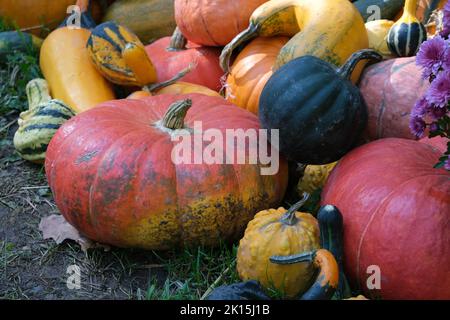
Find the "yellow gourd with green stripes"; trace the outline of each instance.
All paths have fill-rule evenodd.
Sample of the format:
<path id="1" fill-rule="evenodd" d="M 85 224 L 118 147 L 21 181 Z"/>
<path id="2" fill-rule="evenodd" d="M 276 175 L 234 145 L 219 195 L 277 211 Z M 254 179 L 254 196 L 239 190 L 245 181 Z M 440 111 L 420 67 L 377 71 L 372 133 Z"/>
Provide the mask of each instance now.
<path id="1" fill-rule="evenodd" d="M 49 143 L 53 136 L 62 124 L 64 123 L 74 115 L 73 111 L 61 101 L 51 98 L 47 83 L 44 79 L 34 79 L 28 83 L 26 89 L 29 106 L 29 110 L 21 113 L 18 121 L 19 127 L 14 136 L 14 145 L 20 156 L 26 160 L 38 163 L 43 163 L 45 159 L 45 154 Z"/>
<path id="2" fill-rule="evenodd" d="M 427 32 L 424 25 L 419 20 L 416 16 L 417 4 L 418 0 L 406 0 L 402 17 L 390 28 L 387 38 L 387 45 L 392 53 L 400 57 L 405 57 L 414 56 L 423 42 L 427 40 Z"/>
<path id="3" fill-rule="evenodd" d="M 88 41 L 87 46 L 90 56 L 100 73 L 110 81 L 116 84 L 128 86 L 143 86 L 158 82 L 156 70 L 146 52 L 143 44 L 135 34 L 130 30 L 111 21 L 99 25 L 94 29 Z"/>

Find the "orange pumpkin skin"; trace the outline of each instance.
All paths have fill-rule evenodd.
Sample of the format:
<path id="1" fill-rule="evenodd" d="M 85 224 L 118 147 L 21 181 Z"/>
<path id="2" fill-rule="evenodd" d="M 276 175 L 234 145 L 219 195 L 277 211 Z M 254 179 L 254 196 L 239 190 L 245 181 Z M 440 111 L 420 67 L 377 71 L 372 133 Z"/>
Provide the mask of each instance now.
<path id="1" fill-rule="evenodd" d="M 422 71 L 416 64 L 415 57 L 392 59 L 378 63 L 367 68 L 363 74 L 359 86 L 367 105 L 369 116 L 368 126 L 366 131 L 368 139 L 373 140 L 382 138 L 395 137 L 409 139 L 416 139 L 409 129 L 410 113 L 417 100 L 423 96 L 429 87 L 429 82 L 421 77 Z"/>
<path id="2" fill-rule="evenodd" d="M 268 38 L 260 37 L 249 43 L 237 57 L 230 70 L 230 73 L 227 78 L 225 96 L 227 100 L 255 114 L 258 114 L 259 100 L 262 91 L 265 85 L 273 73 L 273 67 L 281 49 L 290 39 L 286 37 L 278 37 Z"/>
<path id="3" fill-rule="evenodd" d="M 247 224 L 257 211 L 280 202 L 284 194 L 287 183 L 287 163 L 281 158 L 278 174 L 271 176 L 260 176 L 260 165 L 202 164 L 173 164 L 171 155 L 175 142 L 171 141 L 169 128 L 162 130 L 159 124 L 170 104 L 180 100 L 192 99 L 192 106 L 185 118 L 185 127 L 192 127 L 194 121 L 202 121 L 203 129 L 216 128 L 225 135 L 225 129 L 260 129 L 256 116 L 229 103 L 221 98 L 195 94 L 185 95 L 161 95 L 140 100 L 121 100 L 109 101 L 73 118 L 55 134 L 47 151 L 46 166 L 47 178 L 61 212 L 70 223 L 88 237 L 96 241 L 123 247 L 136 247 L 148 249 L 166 249 L 182 245 L 217 245 L 220 240 L 236 239 L 241 236 Z"/>
<path id="4" fill-rule="evenodd" d="M 344 245 L 346 273 L 357 288 L 361 288 L 368 297 L 380 296 L 384 299 L 450 299 L 450 279 L 449 275 L 450 255 L 450 173 L 444 169 L 434 169 L 433 166 L 438 162 L 441 152 L 427 144 L 405 139 L 390 138 L 375 141 L 353 150 L 341 160 L 331 174 L 322 194 L 322 204 L 332 204 L 339 208 L 344 217 Z M 367 280 L 373 273 L 367 273 L 367 267 L 377 265 L 381 272 L 381 290 L 371 290 L 367 289 Z"/>
<path id="5" fill-rule="evenodd" d="M 175 50 L 169 50 L 171 37 L 166 37 L 146 46 L 146 50 L 157 71 L 158 81 L 163 82 L 171 79 L 191 64 L 193 64 L 193 69 L 187 75 L 180 79 L 182 81 L 200 85 L 210 88 L 211 90 L 218 91 L 221 89 L 221 79 L 223 72 L 219 63 L 220 50 L 215 48 L 210 48 L 202 47 L 193 43 L 187 43 L 187 49 Z"/>
<path id="6" fill-rule="evenodd" d="M 206 46 L 224 46 L 230 42 L 235 36 L 248 27 L 249 23 L 249 19 L 254 10 L 262 4 L 269 0 L 175 0 L 175 18 L 177 25 L 185 37 L 191 41 Z"/>

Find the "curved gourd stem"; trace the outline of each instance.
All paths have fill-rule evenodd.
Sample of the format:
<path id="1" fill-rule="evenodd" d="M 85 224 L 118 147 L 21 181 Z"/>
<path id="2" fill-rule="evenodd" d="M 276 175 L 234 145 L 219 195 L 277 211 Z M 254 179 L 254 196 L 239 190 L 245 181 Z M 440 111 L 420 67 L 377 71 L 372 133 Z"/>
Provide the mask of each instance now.
<path id="1" fill-rule="evenodd" d="M 328 250 L 322 249 L 319 250 L 285 257 L 278 256 L 274 256 L 269 259 L 273 263 L 283 265 L 287 265 L 304 262 L 314 263 L 314 265 L 319 271 L 315 281 L 309 289 L 302 295 L 301 300 L 329 300 L 335 292 L 339 282 L 339 267 L 333 255 Z"/>
<path id="2" fill-rule="evenodd" d="M 53 98 L 50 96 L 50 92 L 47 81 L 44 79 L 38 78 L 30 81 L 26 86 L 26 93 L 28 101 L 29 108 L 27 109 L 31 110 L 35 109 L 39 104 L 48 102 Z"/>
<path id="3" fill-rule="evenodd" d="M 292 206 L 289 209 L 282 217 L 280 221 L 282 223 L 290 226 L 294 225 L 298 222 L 298 218 L 296 216 L 296 212 L 305 204 L 309 197 L 309 193 L 304 192 L 303 194 L 303 198 Z"/>
<path id="4" fill-rule="evenodd" d="M 184 128 L 184 120 L 188 110 L 192 105 L 192 101 L 190 98 L 185 100 L 181 100 L 174 103 L 169 107 L 167 111 L 162 120 L 162 124 L 165 128 L 175 130 Z"/>
<path id="5" fill-rule="evenodd" d="M 172 36 L 171 39 L 169 46 L 167 49 L 169 51 L 179 51 L 186 50 L 187 40 L 181 32 L 178 27 L 176 27 Z"/>
<path id="6" fill-rule="evenodd" d="M 358 63 L 362 60 L 366 60 L 366 59 L 374 61 L 382 61 L 383 57 L 376 51 L 371 49 L 366 49 L 355 52 L 350 57 L 342 67 L 337 69 L 337 72 L 344 78 L 348 80 L 350 80 L 352 74 L 354 70 Z"/>
<path id="7" fill-rule="evenodd" d="M 417 10 L 418 0 L 406 0 L 405 3 L 403 16 L 404 15 L 406 14 L 415 16 L 416 10 Z"/>
<path id="8" fill-rule="evenodd" d="M 176 75 L 172 78 L 166 81 L 149 85 L 143 87 L 143 90 L 152 93 L 166 87 L 175 83 L 178 81 L 190 72 L 192 71 L 195 66 L 192 62 L 189 66 L 181 71 Z"/>
<path id="9" fill-rule="evenodd" d="M 257 37 L 258 36 L 259 28 L 257 25 L 250 23 L 250 25 L 247 29 L 243 31 L 232 40 L 229 44 L 225 46 L 220 56 L 220 65 L 222 69 L 225 73 L 228 73 L 230 69 L 230 62 L 233 52 L 241 45 Z"/>

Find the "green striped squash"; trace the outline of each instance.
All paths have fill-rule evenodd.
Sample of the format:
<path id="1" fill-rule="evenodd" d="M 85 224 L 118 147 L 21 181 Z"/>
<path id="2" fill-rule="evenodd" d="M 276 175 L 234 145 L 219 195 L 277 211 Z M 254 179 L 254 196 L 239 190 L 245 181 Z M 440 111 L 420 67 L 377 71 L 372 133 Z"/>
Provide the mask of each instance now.
<path id="1" fill-rule="evenodd" d="M 21 113 L 18 120 L 19 127 L 14 136 L 14 145 L 20 156 L 26 160 L 38 163 L 44 163 L 46 151 L 50 141 L 61 125 L 74 116 L 74 112 L 70 108 L 60 101 L 55 99 L 51 99 L 46 81 L 43 79 L 34 79 L 28 83 L 26 88 L 29 105 L 29 110 Z"/>
<path id="2" fill-rule="evenodd" d="M 425 26 L 416 18 L 417 0 L 406 0 L 403 15 L 390 29 L 387 38 L 388 49 L 394 54 L 400 57 L 407 57 L 414 56 L 423 42 L 427 40 L 427 32 Z"/>

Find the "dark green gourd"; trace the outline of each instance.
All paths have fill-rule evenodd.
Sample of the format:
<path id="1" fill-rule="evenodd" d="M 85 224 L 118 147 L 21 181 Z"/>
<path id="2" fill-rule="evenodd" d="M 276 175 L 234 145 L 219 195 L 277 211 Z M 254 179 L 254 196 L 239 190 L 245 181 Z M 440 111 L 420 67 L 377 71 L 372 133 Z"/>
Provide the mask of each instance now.
<path id="1" fill-rule="evenodd" d="M 273 74 L 264 88 L 260 98 L 259 116 L 263 129 L 279 129 L 279 151 L 290 160 L 305 164 L 327 164 L 338 160 L 355 146 L 366 126 L 368 117 L 366 104 L 358 88 L 350 80 L 350 76 L 360 60 L 368 59 L 380 61 L 383 57 L 375 51 L 366 49 L 354 53 L 343 66 L 339 68 L 313 56 L 306 56 L 295 59 L 284 65 Z"/>
<path id="2" fill-rule="evenodd" d="M 404 4 L 405 0 L 359 0 L 353 2 L 353 3 L 361 14 L 365 22 L 373 20 L 385 19 L 389 20 L 393 20 L 400 11 Z M 379 17 L 375 16 L 379 13 Z"/>

